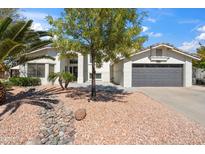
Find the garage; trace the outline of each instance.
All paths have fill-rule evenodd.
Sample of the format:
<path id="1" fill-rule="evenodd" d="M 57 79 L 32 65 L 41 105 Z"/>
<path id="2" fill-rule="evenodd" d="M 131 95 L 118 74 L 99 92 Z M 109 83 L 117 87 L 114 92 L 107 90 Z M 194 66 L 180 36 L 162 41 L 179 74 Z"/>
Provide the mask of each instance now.
<path id="1" fill-rule="evenodd" d="M 132 87 L 182 87 L 183 85 L 183 65 L 181 64 L 132 64 Z"/>

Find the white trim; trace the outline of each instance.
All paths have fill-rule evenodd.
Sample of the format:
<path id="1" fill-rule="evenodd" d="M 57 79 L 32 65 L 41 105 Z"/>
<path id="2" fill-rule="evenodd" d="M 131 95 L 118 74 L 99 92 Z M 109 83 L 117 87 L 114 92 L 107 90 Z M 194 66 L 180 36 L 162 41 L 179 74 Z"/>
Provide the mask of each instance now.
<path id="1" fill-rule="evenodd" d="M 26 54 L 27 55 L 29 55 L 40 51 L 52 49 L 56 49 L 52 47 L 45 47 L 43 48 L 42 48 L 32 51 L 31 52 Z"/>
<path id="2" fill-rule="evenodd" d="M 20 66 L 18 65 L 16 66 L 15 66 L 9 69 L 14 70 L 19 70 L 20 68 Z"/>
<path id="3" fill-rule="evenodd" d="M 186 56 L 196 60 L 200 60 L 201 59 L 194 56 L 192 56 L 181 51 L 174 49 L 174 47 L 166 45 L 167 44 L 161 44 L 157 45 L 151 48 L 154 49 L 155 49 L 159 47 L 164 46 L 168 48 L 169 48 L 173 49 L 171 50 L 177 52 L 178 53 Z M 141 54 L 145 52 L 150 51 L 150 48 L 143 50 L 139 52 L 135 53 L 129 57 L 132 57 L 136 55 Z M 121 58 L 120 61 L 124 59 L 126 58 Z"/>

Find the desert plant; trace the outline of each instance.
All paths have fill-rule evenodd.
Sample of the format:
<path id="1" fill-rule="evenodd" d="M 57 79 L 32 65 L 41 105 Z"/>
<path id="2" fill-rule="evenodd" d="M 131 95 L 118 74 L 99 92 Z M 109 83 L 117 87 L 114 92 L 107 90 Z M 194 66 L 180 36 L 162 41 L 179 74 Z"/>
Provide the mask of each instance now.
<path id="1" fill-rule="evenodd" d="M 34 57 L 36 56 L 31 57 L 27 57 L 27 54 L 31 52 L 36 49 L 40 48 L 51 43 L 51 40 L 42 40 L 41 37 L 48 36 L 50 35 L 47 32 L 43 31 L 35 31 L 31 29 L 31 26 L 33 21 L 32 20 L 26 21 L 20 21 L 12 22 L 12 19 L 8 17 L 9 18 L 6 18 L 0 22 L 0 65 L 2 66 L 7 65 L 11 66 L 18 65 L 30 60 L 42 58 L 43 57 Z M 0 83 L 0 102 L 4 102 L 2 100 L 6 101 L 6 90 L 2 83 L 1 85 Z M 51 57 L 42 56 L 45 58 L 49 58 Z"/>
<path id="2" fill-rule="evenodd" d="M 59 72 L 57 73 L 51 73 L 48 78 L 48 80 L 54 83 L 57 78 L 59 83 L 59 84 L 64 91 L 65 88 L 66 90 L 70 82 L 75 80 L 75 77 L 73 76 L 74 75 L 68 72 Z M 64 82 L 64 86 L 63 84 Z"/>

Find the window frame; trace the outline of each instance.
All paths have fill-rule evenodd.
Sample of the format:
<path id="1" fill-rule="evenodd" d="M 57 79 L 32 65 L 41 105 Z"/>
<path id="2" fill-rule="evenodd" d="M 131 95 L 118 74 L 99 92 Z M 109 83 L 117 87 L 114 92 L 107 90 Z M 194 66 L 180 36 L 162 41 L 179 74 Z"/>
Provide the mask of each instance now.
<path id="1" fill-rule="evenodd" d="M 55 71 L 55 64 L 49 64 L 49 74 L 56 72 Z M 53 66 L 53 71 L 51 73 L 50 69 L 50 66 Z"/>
<path id="2" fill-rule="evenodd" d="M 28 63 L 27 66 L 27 76 L 30 77 L 43 78 L 45 78 L 45 71 L 46 68 L 45 63 Z M 44 72 L 42 74 L 44 75 L 40 76 L 38 72 L 39 71 L 38 68 L 39 68 L 38 65 L 43 65 L 44 67 L 44 71 L 43 69 Z M 36 72 L 29 73 L 29 65 L 34 65 L 34 71 Z"/>
<path id="3" fill-rule="evenodd" d="M 101 80 L 102 78 L 102 73 L 100 73 L 96 73 L 96 77 L 97 77 L 97 74 L 99 75 L 100 74 L 100 78 L 97 78 L 95 79 L 97 80 Z M 89 79 L 92 79 L 92 73 L 89 73 Z"/>
<path id="4" fill-rule="evenodd" d="M 70 59 L 69 62 L 69 64 L 78 64 L 78 59 Z"/>

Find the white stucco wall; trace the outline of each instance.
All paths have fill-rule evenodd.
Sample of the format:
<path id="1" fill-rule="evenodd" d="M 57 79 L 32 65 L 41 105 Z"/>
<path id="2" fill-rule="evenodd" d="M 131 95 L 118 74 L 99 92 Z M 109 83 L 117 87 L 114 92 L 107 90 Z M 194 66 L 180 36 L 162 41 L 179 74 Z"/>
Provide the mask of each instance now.
<path id="1" fill-rule="evenodd" d="M 52 83 L 48 81 L 49 71 L 49 64 L 54 64 L 54 70 L 55 72 L 59 72 L 61 68 L 60 65 L 60 61 L 59 61 L 57 52 L 53 49 L 48 49 L 50 50 L 45 50 L 35 53 L 34 53 L 29 56 L 32 56 L 34 54 L 36 55 L 34 56 L 47 55 L 51 56 L 55 58 L 55 60 L 47 59 L 44 58 L 42 59 L 33 60 L 28 62 L 23 65 L 20 65 L 20 76 L 23 77 L 27 77 L 27 69 L 28 63 L 36 63 L 45 64 L 45 76 L 44 78 L 40 78 L 41 80 L 41 84 L 43 85 L 47 84 L 51 84 Z"/>
<path id="2" fill-rule="evenodd" d="M 84 56 L 80 54 L 78 54 L 78 75 L 77 82 L 79 83 L 83 83 L 84 81 L 84 66 L 83 68 L 84 64 Z"/>
<path id="3" fill-rule="evenodd" d="M 101 73 L 101 79 L 97 79 L 95 80 L 106 82 L 110 82 L 110 62 L 104 62 L 102 66 L 103 67 L 97 68 L 96 66 L 96 73 Z M 88 55 L 88 81 L 92 80 L 89 78 L 89 74 L 92 73 L 92 64 L 90 62 L 90 55 Z"/>
<path id="4" fill-rule="evenodd" d="M 167 48 L 163 47 L 163 56 L 166 56 L 170 58 L 166 61 L 157 62 L 155 61 L 151 61 L 149 57 L 151 56 L 155 56 L 156 54 L 155 49 L 152 49 L 152 52 L 148 51 L 140 54 L 137 54 L 131 57 L 131 59 L 126 59 L 122 60 L 123 62 L 123 83 L 121 83 L 122 86 L 127 87 L 131 87 L 132 85 L 132 65 L 133 63 L 144 64 L 183 64 L 184 68 L 183 66 L 184 71 L 183 72 L 183 76 L 184 86 L 187 87 L 191 86 L 192 84 L 192 59 L 186 56 L 175 52 L 170 49 L 168 50 Z M 117 76 L 115 80 L 117 80 L 121 75 L 122 74 L 118 73 L 114 75 Z"/>
<path id="5" fill-rule="evenodd" d="M 186 58 L 186 60 L 184 66 L 184 86 L 186 87 L 188 87 L 192 86 L 192 59 L 190 58 Z"/>
<path id="6" fill-rule="evenodd" d="M 114 79 L 112 79 L 115 84 L 118 84 L 123 86 L 123 61 L 119 61 L 121 62 L 112 65 L 112 78 Z"/>

